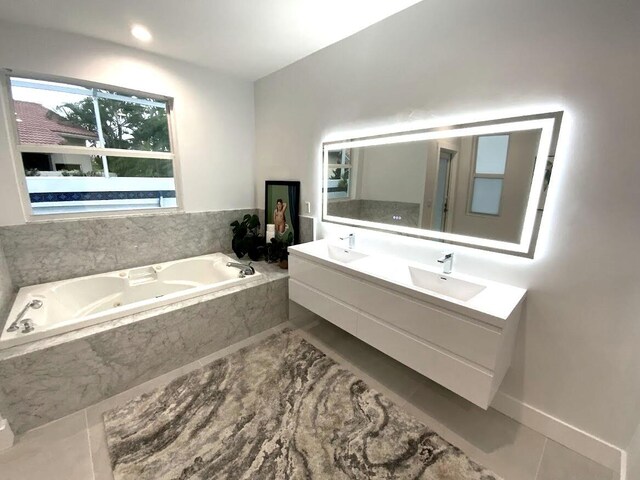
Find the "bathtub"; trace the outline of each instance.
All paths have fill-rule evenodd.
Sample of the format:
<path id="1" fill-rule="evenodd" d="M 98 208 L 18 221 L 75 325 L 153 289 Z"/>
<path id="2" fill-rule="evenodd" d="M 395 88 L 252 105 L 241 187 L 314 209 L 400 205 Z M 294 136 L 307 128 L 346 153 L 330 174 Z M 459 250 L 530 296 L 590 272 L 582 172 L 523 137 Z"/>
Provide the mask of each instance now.
<path id="1" fill-rule="evenodd" d="M 238 261 L 220 253 L 197 257 L 43 284 L 20 288 L 0 336 L 0 349 L 34 341 L 136 313 L 227 288 L 256 278 L 260 273 L 240 278 L 238 268 L 227 266 L 227 262 Z M 6 331 L 23 309 L 34 300 L 42 302 L 40 309 L 28 308 L 23 318 L 30 320 L 34 330 L 24 333 L 24 327 L 14 332 Z"/>

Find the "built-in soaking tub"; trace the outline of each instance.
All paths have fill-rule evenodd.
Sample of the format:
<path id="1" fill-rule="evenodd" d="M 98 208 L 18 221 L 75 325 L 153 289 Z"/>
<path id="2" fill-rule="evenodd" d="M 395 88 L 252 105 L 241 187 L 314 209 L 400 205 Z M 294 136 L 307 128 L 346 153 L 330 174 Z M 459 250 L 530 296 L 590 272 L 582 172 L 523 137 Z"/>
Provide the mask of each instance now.
<path id="1" fill-rule="evenodd" d="M 150 309 L 228 288 L 242 282 L 246 282 L 260 276 L 259 272 L 242 277 L 238 268 L 226 264 L 235 260 L 221 253 L 207 255 L 130 269 L 25 287 L 20 289 L 0 336 L 0 349 L 9 347 L 56 335 Z M 15 331 L 7 331 L 22 312 L 22 320 Z"/>

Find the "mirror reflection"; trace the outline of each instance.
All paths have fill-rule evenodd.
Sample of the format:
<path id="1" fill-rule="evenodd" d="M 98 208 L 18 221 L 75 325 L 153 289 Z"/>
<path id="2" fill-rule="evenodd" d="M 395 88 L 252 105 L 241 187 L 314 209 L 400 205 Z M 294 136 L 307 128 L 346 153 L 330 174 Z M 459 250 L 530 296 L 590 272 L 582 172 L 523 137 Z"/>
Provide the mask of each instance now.
<path id="1" fill-rule="evenodd" d="M 329 150 L 325 159 L 326 169 L 326 214 L 330 216 L 450 233 L 516 243 L 520 242 L 542 130 L 525 130 L 388 144 Z"/>

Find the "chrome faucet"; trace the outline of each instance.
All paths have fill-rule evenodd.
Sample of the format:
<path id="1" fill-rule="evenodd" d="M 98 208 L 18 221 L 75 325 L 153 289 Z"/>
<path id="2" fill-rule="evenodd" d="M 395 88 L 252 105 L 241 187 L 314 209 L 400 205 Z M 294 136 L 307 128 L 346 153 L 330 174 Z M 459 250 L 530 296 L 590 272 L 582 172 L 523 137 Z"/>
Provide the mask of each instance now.
<path id="1" fill-rule="evenodd" d="M 443 266 L 443 273 L 445 274 L 449 274 L 452 272 L 453 260 L 454 255 L 453 252 L 445 252 L 442 257 L 437 260 L 437 262 L 442 264 Z"/>
<path id="2" fill-rule="evenodd" d="M 243 278 L 248 275 L 252 275 L 255 274 L 255 269 L 251 265 L 251 261 L 247 264 L 240 263 L 234 262 L 229 262 L 225 265 L 228 267 L 234 267 L 240 269 L 239 276 L 241 278 Z"/>
<path id="3" fill-rule="evenodd" d="M 30 308 L 37 309 L 41 308 L 43 305 L 43 301 L 35 299 L 30 302 L 26 304 L 24 308 L 20 312 L 16 318 L 7 329 L 7 332 L 14 332 L 20 329 L 21 325 L 24 329 L 22 333 L 28 333 L 34 329 L 33 322 L 29 319 L 22 320 L 25 315 Z"/>
<path id="4" fill-rule="evenodd" d="M 340 237 L 340 240 L 344 240 L 348 239 L 348 247 L 349 249 L 353 249 L 355 246 L 355 234 L 353 233 L 351 233 L 344 237 Z"/>

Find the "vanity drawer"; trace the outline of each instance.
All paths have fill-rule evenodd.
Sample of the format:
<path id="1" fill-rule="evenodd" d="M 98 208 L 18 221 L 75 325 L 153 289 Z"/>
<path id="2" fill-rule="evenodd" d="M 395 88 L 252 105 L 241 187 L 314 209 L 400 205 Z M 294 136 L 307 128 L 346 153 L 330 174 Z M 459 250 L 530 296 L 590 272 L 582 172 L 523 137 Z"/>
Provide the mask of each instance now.
<path id="1" fill-rule="evenodd" d="M 360 315 L 358 321 L 358 338 L 425 376 L 440 384 L 484 409 L 487 409 L 492 399 L 492 390 L 493 374 L 468 363 L 463 360 L 425 343 L 370 316 Z"/>
<path id="2" fill-rule="evenodd" d="M 502 331 L 495 327 L 474 321 L 456 313 L 427 304 L 359 279 L 292 255 L 289 261 L 290 277 L 295 280 L 311 287 L 374 316 L 410 334 L 430 342 L 491 370 L 495 368 L 497 355 L 502 341 Z"/>
<path id="3" fill-rule="evenodd" d="M 293 301 L 313 312 L 334 324 L 340 328 L 355 336 L 357 325 L 357 315 L 355 311 L 345 308 L 337 302 L 326 295 L 290 278 L 289 283 L 289 298 Z"/>
<path id="4" fill-rule="evenodd" d="M 489 406 L 492 389 L 493 374 L 488 371 L 467 362 L 465 360 L 424 342 L 369 315 L 299 282 L 294 279 L 289 279 L 289 298 L 377 349 L 485 409 Z"/>

